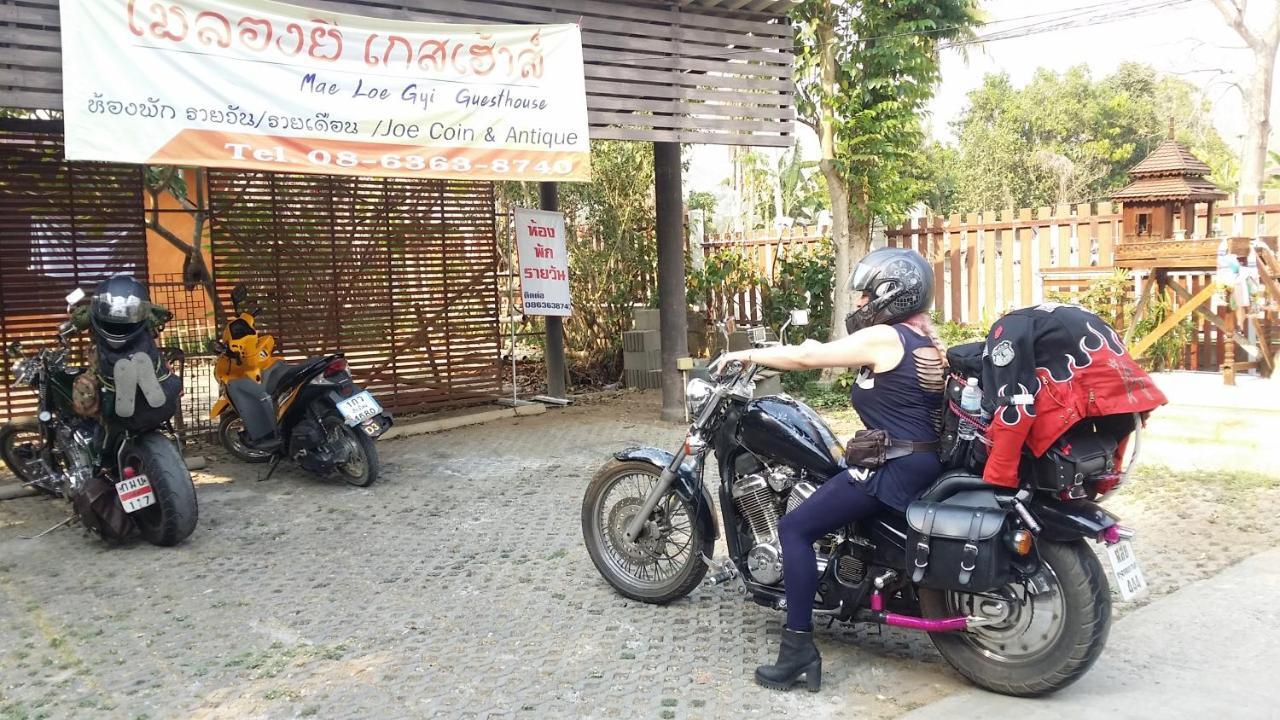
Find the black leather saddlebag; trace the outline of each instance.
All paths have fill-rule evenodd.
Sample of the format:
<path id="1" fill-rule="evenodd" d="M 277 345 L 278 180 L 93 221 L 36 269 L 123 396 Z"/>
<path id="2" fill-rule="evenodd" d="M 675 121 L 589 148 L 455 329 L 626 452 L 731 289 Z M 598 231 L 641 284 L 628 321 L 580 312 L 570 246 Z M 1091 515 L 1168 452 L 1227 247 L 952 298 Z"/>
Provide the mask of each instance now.
<path id="1" fill-rule="evenodd" d="M 1004 538 L 1008 517 L 1008 510 L 996 508 L 984 508 L 927 502 L 914 502 L 907 508 L 908 536 L 907 543 L 908 567 L 912 582 L 921 587 L 970 592 L 982 592 L 992 590 L 1008 583 L 1011 575 L 1010 556 Z"/>

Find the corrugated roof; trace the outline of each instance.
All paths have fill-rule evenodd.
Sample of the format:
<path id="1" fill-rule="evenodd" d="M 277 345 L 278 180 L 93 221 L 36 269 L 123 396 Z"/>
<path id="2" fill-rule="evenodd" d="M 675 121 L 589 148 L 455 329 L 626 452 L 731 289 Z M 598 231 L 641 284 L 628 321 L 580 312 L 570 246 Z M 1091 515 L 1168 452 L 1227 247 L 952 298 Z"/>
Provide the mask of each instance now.
<path id="1" fill-rule="evenodd" d="M 1149 155 L 1130 170 L 1129 175 L 1134 178 L 1155 175 L 1206 175 L 1211 172 L 1211 168 L 1193 155 L 1187 147 L 1172 139 L 1166 139 Z"/>
<path id="2" fill-rule="evenodd" d="M 1137 179 L 1121 190 L 1112 195 L 1112 200 L 1150 200 L 1154 201 L 1175 200 L 1186 200 L 1203 201 L 1225 199 L 1228 195 L 1207 179 L 1196 177 L 1145 177 Z"/>

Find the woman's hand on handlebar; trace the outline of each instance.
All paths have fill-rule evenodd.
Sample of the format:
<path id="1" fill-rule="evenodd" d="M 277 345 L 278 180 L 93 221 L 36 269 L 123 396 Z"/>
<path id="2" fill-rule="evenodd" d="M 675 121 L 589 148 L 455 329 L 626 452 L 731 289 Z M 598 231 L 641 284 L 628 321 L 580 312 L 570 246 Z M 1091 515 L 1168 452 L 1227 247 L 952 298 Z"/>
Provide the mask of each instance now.
<path id="1" fill-rule="evenodd" d="M 712 361 L 708 367 L 709 372 L 716 376 L 722 376 L 730 372 L 738 372 L 749 363 L 749 350 L 723 353 Z"/>

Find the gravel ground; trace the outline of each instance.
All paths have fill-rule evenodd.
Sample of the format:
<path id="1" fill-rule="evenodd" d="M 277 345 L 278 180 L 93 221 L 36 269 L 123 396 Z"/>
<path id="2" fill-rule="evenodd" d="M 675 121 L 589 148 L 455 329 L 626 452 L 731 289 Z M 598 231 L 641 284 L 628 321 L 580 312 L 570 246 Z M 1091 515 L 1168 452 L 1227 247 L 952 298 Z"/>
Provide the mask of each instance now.
<path id="1" fill-rule="evenodd" d="M 255 481 L 263 469 L 215 455 L 208 469 L 196 474 L 202 515 L 194 537 L 178 549 L 158 549 L 142 543 L 111 549 L 74 528 L 24 540 L 65 517 L 61 502 L 31 498 L 0 503 L 0 718 L 587 717 L 893 717 L 966 687 L 921 635 L 888 629 L 836 627 L 817 631 L 825 662 L 823 692 L 782 694 L 758 689 L 751 678 L 755 665 L 772 659 L 783 617 L 718 588 L 698 588 L 688 599 L 660 609 L 620 598 L 599 578 L 582 545 L 578 513 L 585 484 L 612 451 L 633 443 L 674 447 L 683 428 L 658 422 L 658 394 L 649 392 L 444 433 L 379 443 L 386 473 L 375 487 L 360 490 L 284 469 L 265 484 Z M 1194 461 L 1150 471 L 1107 505 L 1140 531 L 1136 546 L 1156 599 L 1279 542 L 1280 480 L 1263 461 L 1253 473 L 1234 472 L 1229 461 L 1215 473 Z M 1214 421 L 1190 411 L 1163 429 L 1153 420 L 1151 446 L 1162 461 L 1185 446 L 1186 425 Z M 1233 451 L 1233 435 L 1196 451 L 1219 462 Z M 1273 438 L 1280 414 L 1262 414 L 1260 432 Z M 847 414 L 833 413 L 838 433 L 852 428 Z"/>

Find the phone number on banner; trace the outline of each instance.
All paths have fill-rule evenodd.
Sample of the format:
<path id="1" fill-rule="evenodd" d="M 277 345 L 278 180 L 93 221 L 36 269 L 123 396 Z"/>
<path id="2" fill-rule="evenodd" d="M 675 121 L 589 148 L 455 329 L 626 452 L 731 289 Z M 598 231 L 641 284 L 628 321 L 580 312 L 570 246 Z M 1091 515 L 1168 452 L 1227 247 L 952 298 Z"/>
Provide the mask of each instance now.
<path id="1" fill-rule="evenodd" d="M 422 155 L 406 153 L 361 153 L 350 150 L 333 150 L 322 148 L 306 150 L 280 147 L 252 147 L 244 144 L 234 143 L 227 145 L 232 161 L 261 166 L 274 165 L 311 166 L 304 171 L 336 172 L 353 171 L 362 173 L 408 175 L 419 173 L 427 174 L 438 173 L 483 176 L 510 176 L 514 178 L 536 176 L 566 177 L 574 175 L 578 168 L 574 160 L 562 158 L 548 159 L 521 157 L 518 150 L 511 151 L 511 157 L 493 157 L 489 152 L 483 160 L 474 158 L 466 154 L 448 153 Z"/>

